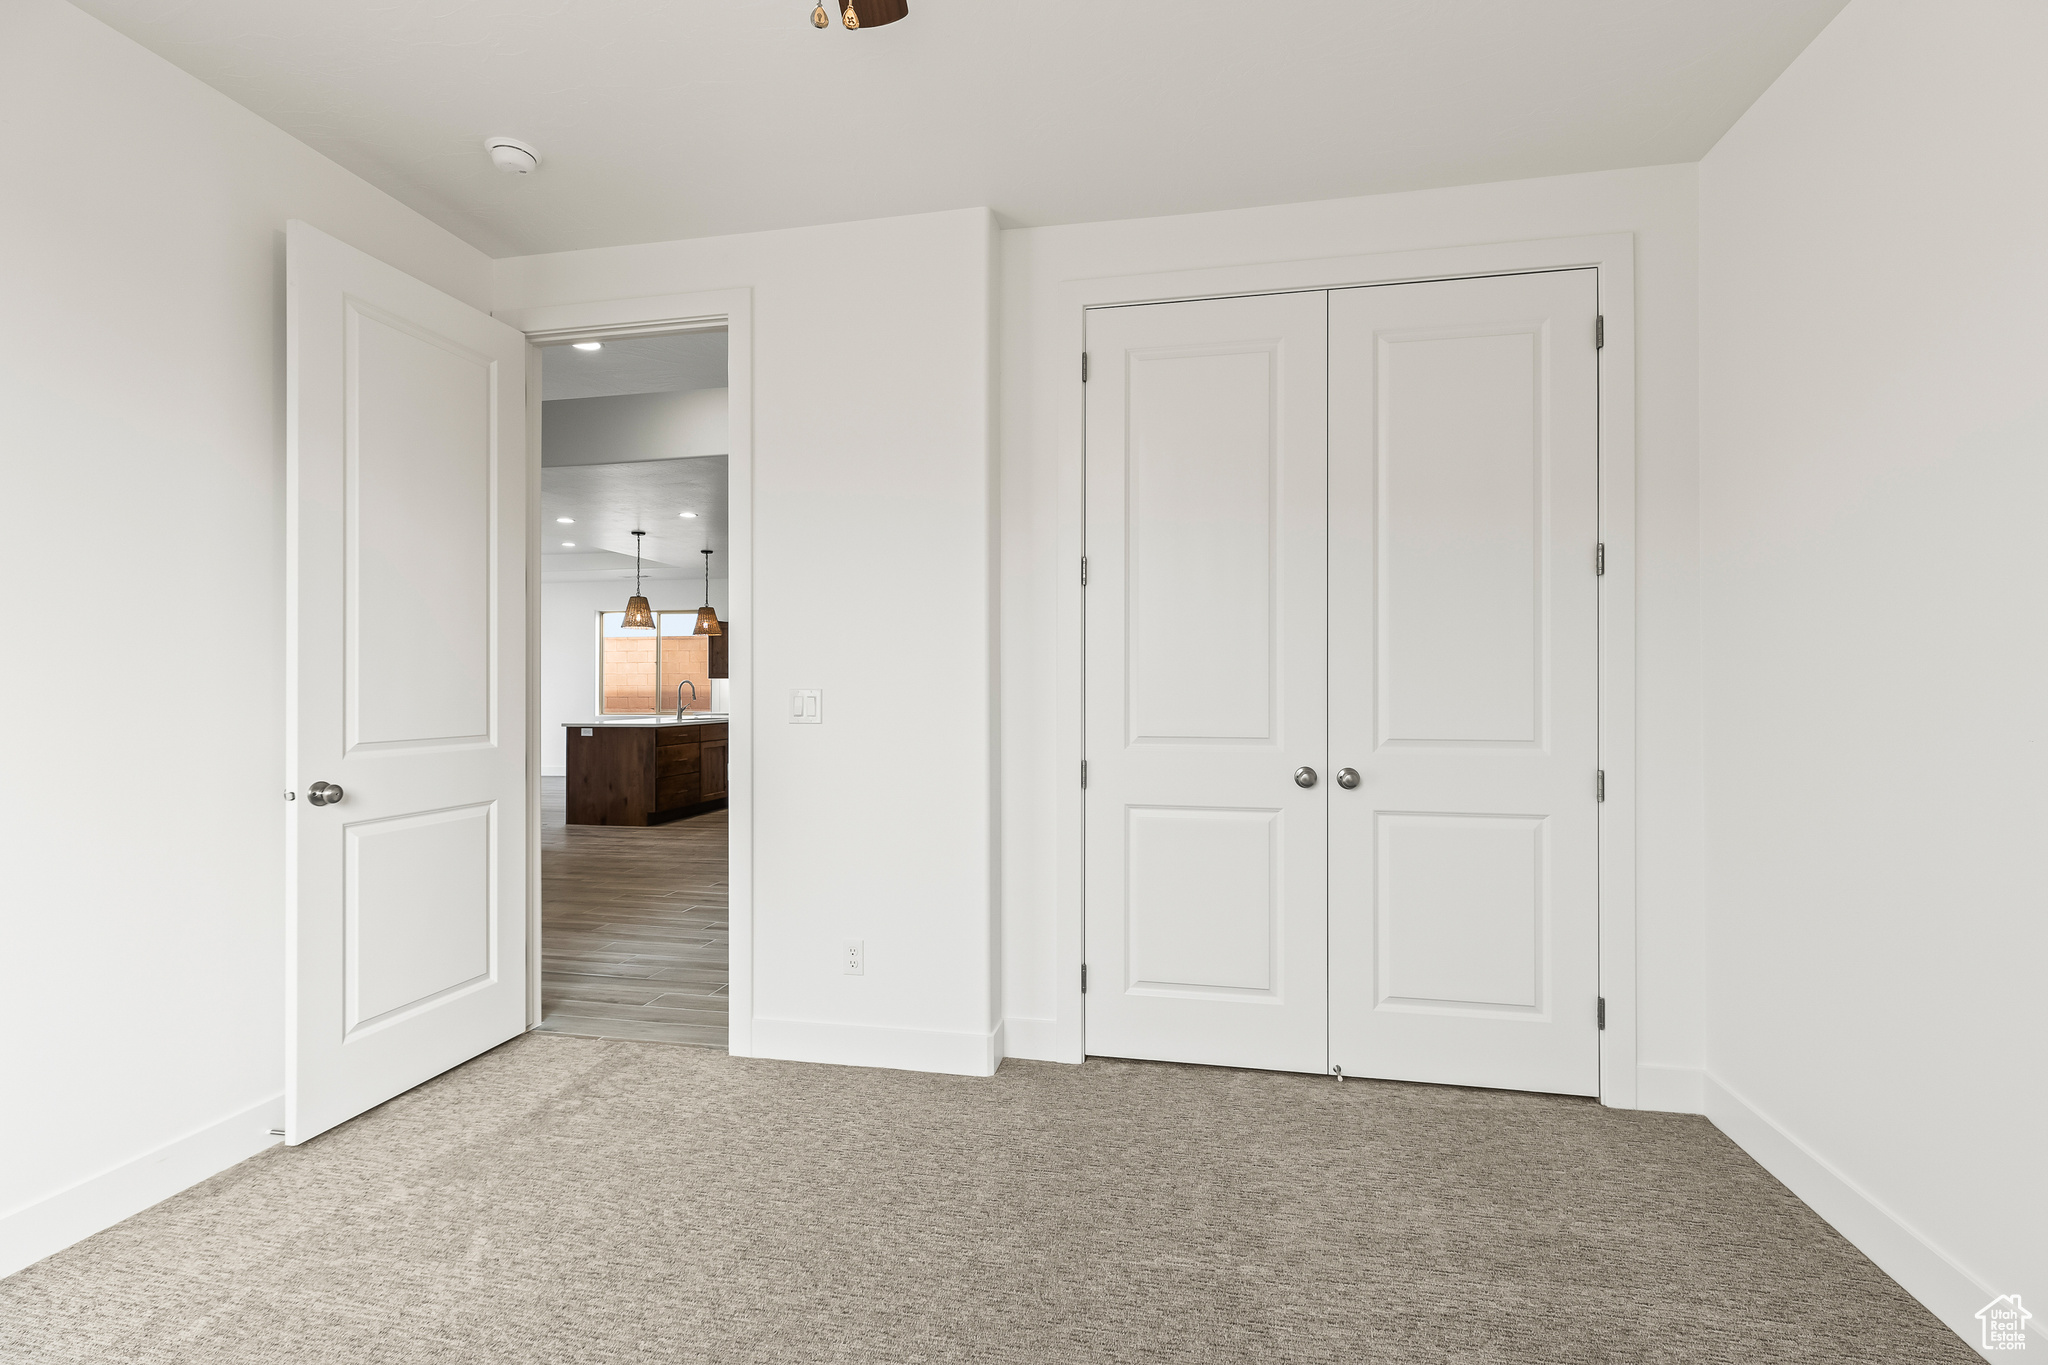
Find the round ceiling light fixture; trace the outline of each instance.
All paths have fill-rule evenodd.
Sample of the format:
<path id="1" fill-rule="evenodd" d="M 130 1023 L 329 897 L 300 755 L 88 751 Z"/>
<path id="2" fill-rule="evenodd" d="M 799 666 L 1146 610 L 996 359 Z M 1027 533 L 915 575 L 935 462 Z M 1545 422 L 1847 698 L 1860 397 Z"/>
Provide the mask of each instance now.
<path id="1" fill-rule="evenodd" d="M 528 174 L 536 169 L 540 161 L 540 155 L 534 147 L 517 139 L 506 137 L 490 137 L 485 140 L 485 147 L 494 166 L 501 172 L 522 175 Z"/>

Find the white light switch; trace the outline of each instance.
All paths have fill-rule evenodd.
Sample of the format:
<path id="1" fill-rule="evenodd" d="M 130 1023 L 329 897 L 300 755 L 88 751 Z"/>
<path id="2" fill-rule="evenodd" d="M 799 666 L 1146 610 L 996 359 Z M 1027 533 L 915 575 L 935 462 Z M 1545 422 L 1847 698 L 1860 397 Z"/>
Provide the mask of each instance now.
<path id="1" fill-rule="evenodd" d="M 818 689 L 798 689 L 791 692 L 790 724 L 822 724 L 822 691 Z"/>

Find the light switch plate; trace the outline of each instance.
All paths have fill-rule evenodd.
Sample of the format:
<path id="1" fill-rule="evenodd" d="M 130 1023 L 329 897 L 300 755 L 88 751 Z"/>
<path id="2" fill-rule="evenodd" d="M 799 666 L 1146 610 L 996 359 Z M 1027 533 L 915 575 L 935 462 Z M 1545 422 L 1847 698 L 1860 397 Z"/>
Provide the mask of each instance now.
<path id="1" fill-rule="evenodd" d="M 822 689 L 796 689 L 791 692 L 791 699 L 789 719 L 791 724 L 822 724 Z"/>

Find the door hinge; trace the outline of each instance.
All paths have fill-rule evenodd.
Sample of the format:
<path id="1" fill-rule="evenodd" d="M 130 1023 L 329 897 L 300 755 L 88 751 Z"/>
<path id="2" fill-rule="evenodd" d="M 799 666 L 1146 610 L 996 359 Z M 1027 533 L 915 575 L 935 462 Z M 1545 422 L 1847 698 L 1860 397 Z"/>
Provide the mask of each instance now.
<path id="1" fill-rule="evenodd" d="M 1596 576 L 1603 576 L 1605 571 L 1605 556 L 1604 543 L 1596 543 Z"/>
<path id="2" fill-rule="evenodd" d="M 1087 966 L 1084 962 L 1081 966 L 1081 993 L 1085 994 L 1087 991 Z"/>
<path id="3" fill-rule="evenodd" d="M 1606 1022 L 1605 999 L 1600 996 L 1597 1000 L 1596 1015 L 1597 1028 L 1604 1031 Z"/>
<path id="4" fill-rule="evenodd" d="M 1089 360 L 1088 353 L 1084 351 L 1081 355 L 1081 379 L 1084 384 L 1089 381 Z"/>
<path id="5" fill-rule="evenodd" d="M 1086 556 L 1082 556 L 1081 561 L 1080 582 L 1081 586 L 1086 587 L 1088 583 L 1088 561 Z"/>
<path id="6" fill-rule="evenodd" d="M 1081 760 L 1081 788 L 1086 789 L 1088 782 L 1088 765 L 1087 760 Z"/>
<path id="7" fill-rule="evenodd" d="M 1596 802 L 1604 802 L 1605 796 L 1605 785 L 1604 770 L 1596 770 Z"/>
<path id="8" fill-rule="evenodd" d="M 1596 349 L 1604 349 L 1604 315 L 1596 315 L 1595 336 Z"/>

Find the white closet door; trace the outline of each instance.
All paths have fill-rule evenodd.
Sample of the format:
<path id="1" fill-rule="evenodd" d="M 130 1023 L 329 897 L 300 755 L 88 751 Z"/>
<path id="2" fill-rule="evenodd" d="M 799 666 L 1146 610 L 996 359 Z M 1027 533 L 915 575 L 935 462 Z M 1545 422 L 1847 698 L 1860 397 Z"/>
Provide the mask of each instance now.
<path id="1" fill-rule="evenodd" d="M 1088 313 L 1086 681 L 1086 1050 L 1092 1054 L 1315 1072 L 1326 1071 L 1325 912 L 1327 781 L 1297 786 L 1296 769 L 1322 770 L 1325 751 L 1326 294 L 1320 292 L 1095 310 Z"/>
<path id="2" fill-rule="evenodd" d="M 1357 771 L 1356 787 L 1330 789 L 1330 1061 L 1352 1075 L 1579 1094 L 1597 1094 L 1597 475 L 1596 272 L 1583 270 L 1333 291 L 1330 300 L 1331 391 L 1330 766 Z"/>
<path id="3" fill-rule="evenodd" d="M 287 228 L 287 628 L 288 853 L 286 1142 L 303 1141 L 521 1032 L 526 1025 L 525 340 L 516 330 L 300 222 Z"/>

